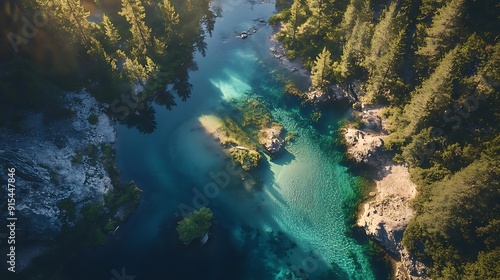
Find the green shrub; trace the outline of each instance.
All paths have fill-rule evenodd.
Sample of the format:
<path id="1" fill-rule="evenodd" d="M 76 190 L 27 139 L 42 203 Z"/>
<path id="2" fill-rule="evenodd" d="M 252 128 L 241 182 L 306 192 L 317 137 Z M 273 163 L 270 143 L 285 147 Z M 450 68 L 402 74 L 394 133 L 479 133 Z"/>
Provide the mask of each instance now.
<path id="1" fill-rule="evenodd" d="M 87 118 L 89 119 L 87 119 L 90 124 L 92 125 L 96 125 L 98 122 L 99 118 L 96 114 L 92 114 Z"/>
<path id="2" fill-rule="evenodd" d="M 194 239 L 200 238 L 207 234 L 212 225 L 213 213 L 209 208 L 204 207 L 199 210 L 192 213 L 179 222 L 177 228 L 181 242 L 186 245 L 190 244 Z"/>
<path id="3" fill-rule="evenodd" d="M 70 199 L 72 198 L 67 198 L 62 200 L 57 203 L 57 207 L 60 209 L 61 213 L 66 220 L 69 221 L 74 221 L 74 220 L 76 216 L 76 210 L 75 203 Z"/>

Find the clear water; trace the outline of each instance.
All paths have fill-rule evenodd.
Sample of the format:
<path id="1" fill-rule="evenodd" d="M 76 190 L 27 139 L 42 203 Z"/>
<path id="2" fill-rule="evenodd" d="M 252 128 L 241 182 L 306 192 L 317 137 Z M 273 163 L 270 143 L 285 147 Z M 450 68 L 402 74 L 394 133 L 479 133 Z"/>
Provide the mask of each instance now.
<path id="1" fill-rule="evenodd" d="M 124 127 L 118 127 L 118 164 L 125 180 L 133 179 L 144 191 L 139 209 L 129 222 L 121 227 L 105 247 L 87 252 L 79 257 L 72 268 L 74 279 L 113 279 L 112 269 L 121 272 L 122 267 L 137 280 L 146 279 L 299 279 L 285 277 L 291 271 L 301 273 L 311 279 L 376 279 L 366 245 L 361 245 L 352 238 L 345 219 L 353 209 L 347 206 L 354 200 L 357 179 L 339 164 L 343 156 L 333 148 L 334 137 L 331 132 L 343 116 L 337 112 L 324 113 L 320 124 L 311 124 L 309 108 L 301 108 L 298 101 L 283 95 L 276 74 L 281 73 L 279 63 L 269 56 L 269 37 L 272 28 L 255 21 L 260 18 L 267 19 L 275 10 L 274 3 L 254 3 L 235 0 L 218 0 L 213 3 L 223 8 L 223 16 L 218 19 L 212 38 L 207 38 L 208 47 L 206 57 L 199 55 L 196 60 L 200 69 L 191 75 L 191 82 L 194 86 L 192 97 L 186 102 L 182 102 L 170 112 L 157 107 L 158 128 L 154 134 L 144 135 Z M 294 143 L 286 147 L 287 153 L 275 161 L 267 161 L 258 173 L 264 187 L 259 191 L 247 191 L 238 176 L 232 176 L 227 187 L 216 191 L 209 189 L 207 200 L 198 199 L 193 189 L 203 192 L 214 179 L 209 175 L 226 170 L 228 160 L 217 142 L 204 132 L 198 120 L 199 116 L 220 112 L 223 101 L 248 98 L 249 92 L 258 96 L 271 107 L 273 116 L 289 131 L 296 131 L 298 135 Z M 181 206 L 197 207 L 196 203 L 207 205 L 215 214 L 216 224 L 211 238 L 205 247 L 180 245 L 175 228 Z M 256 26 L 257 32 L 244 41 L 235 37 L 236 33 Z"/>

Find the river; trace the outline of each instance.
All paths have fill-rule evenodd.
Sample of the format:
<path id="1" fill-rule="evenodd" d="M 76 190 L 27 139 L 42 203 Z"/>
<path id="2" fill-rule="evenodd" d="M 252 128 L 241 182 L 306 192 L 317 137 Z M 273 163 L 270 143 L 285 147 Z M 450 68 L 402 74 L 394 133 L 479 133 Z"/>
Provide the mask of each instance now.
<path id="1" fill-rule="evenodd" d="M 324 110 L 320 123 L 313 123 L 310 118 L 311 108 L 300 106 L 300 101 L 284 94 L 278 79 L 284 75 L 300 83 L 300 78 L 285 71 L 269 53 L 271 27 L 258 19 L 268 19 L 275 11 L 274 3 L 237 0 L 217 0 L 212 4 L 221 8 L 222 16 L 217 19 L 213 35 L 206 38 L 207 48 L 206 56 L 196 55 L 198 70 L 191 73 L 190 81 L 193 85 L 192 97 L 185 102 L 178 100 L 178 105 L 170 111 L 156 107 L 157 130 L 152 134 L 143 134 L 123 126 L 118 126 L 117 161 L 124 180 L 134 180 L 143 191 L 139 209 L 128 222 L 120 227 L 105 247 L 83 253 L 71 266 L 72 279 L 128 279 L 124 275 L 134 276 L 138 280 L 172 279 L 176 280 L 223 279 L 301 279 L 288 277 L 293 274 L 316 279 L 378 279 L 376 269 L 371 261 L 368 245 L 354 238 L 351 227 L 346 222 L 354 209 L 359 178 L 350 173 L 341 163 L 343 154 L 334 148 L 335 132 L 339 121 L 345 117 L 346 111 Z M 213 175 L 225 171 L 228 160 L 219 144 L 200 127 L 199 116 L 219 113 L 226 101 L 246 99 L 251 93 L 270 106 L 272 115 L 288 130 L 297 133 L 296 141 L 286 146 L 287 151 L 281 158 L 271 161 L 267 158 L 258 174 L 264 186 L 259 191 L 248 191 L 241 180 L 231 180 L 226 187 L 208 197 L 208 201 L 200 201 L 193 189 L 203 192 L 206 185 L 214 181 Z M 175 229 L 181 205 L 195 207 L 193 200 L 212 209 L 216 222 L 209 242 L 204 246 L 185 246 L 180 243 Z M 254 27 L 257 31 L 244 40 L 234 37 L 237 33 Z"/>

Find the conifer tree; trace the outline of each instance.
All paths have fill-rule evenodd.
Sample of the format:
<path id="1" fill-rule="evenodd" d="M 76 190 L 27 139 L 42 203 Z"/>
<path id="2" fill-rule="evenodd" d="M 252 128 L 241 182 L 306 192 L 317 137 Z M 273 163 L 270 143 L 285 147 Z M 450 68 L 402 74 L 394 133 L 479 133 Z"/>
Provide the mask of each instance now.
<path id="1" fill-rule="evenodd" d="M 339 30 L 344 40 L 344 42 L 348 40 L 353 32 L 355 26 L 358 19 L 361 15 L 367 6 L 367 4 L 369 8 L 369 0 L 351 0 L 343 16 L 342 21 L 339 26 Z M 362 20 L 369 20 L 366 15 L 362 16 Z"/>
<path id="2" fill-rule="evenodd" d="M 354 26 L 352 34 L 349 39 L 344 46 L 343 51 L 340 62 L 336 64 L 335 68 L 336 76 L 340 78 L 346 79 L 359 72 L 363 70 L 364 61 L 367 54 L 372 31 L 372 27 L 370 23 L 358 19 L 355 26 Z"/>
<path id="3" fill-rule="evenodd" d="M 311 76 L 312 88 L 317 89 L 324 91 L 328 85 L 330 81 L 329 80 L 331 76 L 332 72 L 332 65 L 331 54 L 325 47 L 316 59 L 315 63 L 311 71 Z"/>
<path id="4" fill-rule="evenodd" d="M 87 19 L 90 13 L 85 10 L 80 0 L 61 0 L 61 10 L 63 14 L 68 16 L 66 17 L 70 24 L 67 29 L 76 29 L 79 33 L 84 44 L 90 46 L 90 33 L 91 25 Z"/>
<path id="5" fill-rule="evenodd" d="M 299 26 L 305 21 L 306 16 L 305 5 L 303 4 L 303 0 L 294 0 L 294 1 L 290 9 L 290 16 L 287 22 L 287 32 L 288 37 L 292 39 L 292 44 L 294 44 L 295 43 L 298 30 Z"/>
<path id="6" fill-rule="evenodd" d="M 87 52 L 94 59 L 99 62 L 103 62 L 107 64 L 108 64 L 111 69 L 116 69 L 116 61 L 113 60 L 107 53 L 100 42 L 96 39 L 91 37 L 90 46 Z"/>
<path id="7" fill-rule="evenodd" d="M 395 98 L 394 93 L 398 93 L 399 89 L 403 88 L 403 82 L 398 71 L 401 65 L 404 49 L 404 40 L 406 33 L 406 29 L 402 29 L 397 37 L 390 41 L 386 48 L 378 59 L 372 62 L 372 66 L 369 70 L 369 77 L 366 88 L 366 95 L 363 100 L 368 103 L 372 103 L 386 91 L 391 92 L 390 96 L 386 95 L 385 98 L 389 100 Z"/>
<path id="8" fill-rule="evenodd" d="M 452 90 L 454 75 L 457 75 L 458 64 L 463 61 L 459 58 L 460 50 L 461 46 L 459 45 L 445 55 L 431 76 L 426 80 L 422 84 L 412 95 L 411 102 L 405 106 L 403 119 L 404 119 L 409 123 L 404 128 L 404 137 L 407 137 L 419 131 L 424 120 L 428 118 L 434 110 L 449 102 Z"/>
<path id="9" fill-rule="evenodd" d="M 385 54 L 388 50 L 388 42 L 392 41 L 397 33 L 395 30 L 395 26 L 396 10 L 397 3 L 393 2 L 388 8 L 384 9 L 379 22 L 374 28 L 373 36 L 371 40 L 370 52 L 369 56 L 367 60 L 367 66 L 369 69 L 373 67 L 377 60 Z"/>
<path id="10" fill-rule="evenodd" d="M 327 8 L 327 0 L 308 0 L 308 5 L 311 15 L 307 23 L 306 23 L 310 29 L 314 30 L 313 34 L 317 35 L 321 33 L 323 28 L 329 24 L 330 19 L 326 12 Z"/>
<path id="11" fill-rule="evenodd" d="M 161 19 L 161 23 L 164 28 L 161 33 L 154 37 L 154 44 L 155 52 L 159 55 L 163 55 L 166 50 L 171 37 L 174 31 L 174 27 L 179 24 L 179 16 L 176 12 L 175 9 L 169 0 L 165 0 L 157 5 Z"/>
<path id="12" fill-rule="evenodd" d="M 458 38 L 462 27 L 461 21 L 464 11 L 464 0 L 452 0 L 438 10 L 432 20 L 430 28 L 426 29 L 426 37 L 423 46 L 419 47 L 418 54 L 428 57 L 430 62 L 433 63 L 440 59 L 440 57 L 454 46 L 453 42 Z"/>
<path id="13" fill-rule="evenodd" d="M 102 26 L 104 30 L 105 35 L 109 43 L 113 46 L 117 44 L 121 39 L 117 29 L 116 28 L 110 20 L 108 16 L 104 14 L 103 17 Z"/>
<path id="14" fill-rule="evenodd" d="M 170 1 L 171 0 L 163 0 L 163 2 L 158 4 L 162 18 L 164 19 L 165 25 L 165 30 L 167 34 L 171 34 L 173 31 L 173 27 L 178 24 L 179 24 L 179 16 L 172 5 Z"/>
<path id="15" fill-rule="evenodd" d="M 69 37 L 73 43 L 83 44 L 88 47 L 90 46 L 90 39 L 92 36 L 92 30 L 93 24 L 86 19 L 91 14 L 86 11 L 80 1 L 81 0 L 59 0 L 55 1 L 45 0 L 35 0 L 38 6 L 46 15 L 50 15 L 51 19 L 54 23 L 55 28 L 62 31 L 62 35 L 65 39 Z"/>
<path id="16" fill-rule="evenodd" d="M 147 54 L 151 44 L 151 30 L 146 24 L 144 19 L 146 15 L 144 6 L 142 4 L 141 0 L 122 0 L 122 8 L 118 15 L 124 16 L 130 25 L 130 31 L 132 35 L 133 53 L 136 57 L 141 57 L 145 54 Z"/>

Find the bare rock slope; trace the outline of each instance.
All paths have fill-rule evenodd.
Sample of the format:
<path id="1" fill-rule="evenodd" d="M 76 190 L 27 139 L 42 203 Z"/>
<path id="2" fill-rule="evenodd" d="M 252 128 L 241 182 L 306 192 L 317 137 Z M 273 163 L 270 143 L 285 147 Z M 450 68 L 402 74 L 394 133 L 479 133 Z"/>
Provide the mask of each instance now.
<path id="1" fill-rule="evenodd" d="M 33 114 L 26 117 L 20 125 L 22 131 L 16 132 L 4 128 L 0 129 L 0 169 L 5 170 L 12 167 L 16 168 L 16 214 L 22 222 L 23 226 L 18 229 L 19 238 L 30 240 L 49 240 L 55 237 L 63 225 L 63 219 L 61 202 L 70 200 L 75 204 L 77 214 L 80 208 L 89 203 L 103 200 L 103 196 L 113 188 L 110 178 L 101 160 L 103 145 L 110 145 L 115 142 L 115 131 L 111 121 L 95 99 L 85 91 L 75 93 L 69 93 L 66 98 L 66 108 L 71 111 L 72 117 L 50 122 L 44 122 L 42 114 Z"/>

